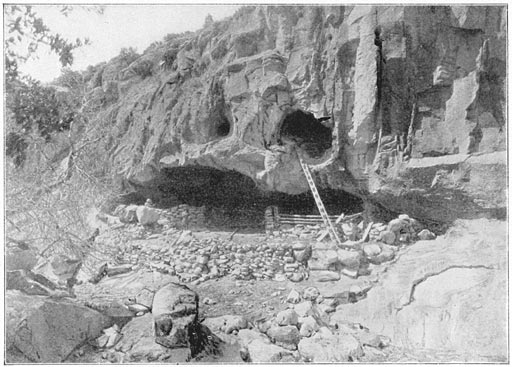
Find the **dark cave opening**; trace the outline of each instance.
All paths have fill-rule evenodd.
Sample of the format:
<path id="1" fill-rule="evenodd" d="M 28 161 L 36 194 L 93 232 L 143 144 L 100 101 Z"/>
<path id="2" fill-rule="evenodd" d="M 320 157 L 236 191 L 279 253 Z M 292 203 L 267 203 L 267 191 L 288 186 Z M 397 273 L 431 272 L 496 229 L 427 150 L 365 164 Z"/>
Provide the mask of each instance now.
<path id="1" fill-rule="evenodd" d="M 286 116 L 281 126 L 279 133 L 280 144 L 290 142 L 296 144 L 308 154 L 311 158 L 320 158 L 332 145 L 332 129 L 321 122 L 329 119 L 316 119 L 313 114 L 298 110 L 291 113 Z"/>
<path id="2" fill-rule="evenodd" d="M 213 168 L 201 166 L 189 166 L 162 170 L 162 177 L 158 185 L 162 199 L 155 203 L 162 208 L 184 204 L 197 207 L 206 207 L 208 220 L 211 226 L 232 228 L 245 227 L 264 229 L 264 214 L 267 206 L 278 206 L 281 213 L 292 214 L 318 214 L 314 199 L 310 192 L 294 195 L 277 192 L 270 192 L 259 189 L 251 178 L 234 171 L 221 171 Z M 320 189 L 319 192 L 329 215 L 350 214 L 363 211 L 363 199 L 340 190 L 326 189 Z"/>
<path id="3" fill-rule="evenodd" d="M 216 130 L 217 136 L 221 137 L 225 137 L 229 135 L 231 131 L 231 124 L 225 119 L 224 119 L 217 125 Z"/>

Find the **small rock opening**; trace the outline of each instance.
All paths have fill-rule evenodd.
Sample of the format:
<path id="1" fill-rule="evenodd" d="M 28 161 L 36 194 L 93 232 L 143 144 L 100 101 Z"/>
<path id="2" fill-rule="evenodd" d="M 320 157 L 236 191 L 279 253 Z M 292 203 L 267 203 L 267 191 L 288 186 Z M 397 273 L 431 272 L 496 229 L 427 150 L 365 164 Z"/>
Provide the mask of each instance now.
<path id="1" fill-rule="evenodd" d="M 313 114 L 297 110 L 287 115 L 284 120 L 279 131 L 279 144 L 291 143 L 295 144 L 313 158 L 320 158 L 332 145 L 332 128 L 327 125 L 328 118 L 315 118 Z"/>
<path id="2" fill-rule="evenodd" d="M 206 227 L 225 228 L 244 228 L 262 231 L 265 225 L 265 209 L 270 206 L 277 206 L 282 213 L 308 215 L 319 215 L 318 210 L 311 192 L 294 195 L 277 192 L 270 192 L 260 189 L 253 180 L 249 177 L 234 171 L 223 171 L 208 167 L 200 166 L 189 166 L 162 170 L 162 176 L 159 182 L 158 187 L 160 194 L 154 201 L 157 206 L 164 208 L 184 206 L 199 208 L 204 208 L 205 223 Z M 319 191 L 327 211 L 330 215 L 349 214 L 363 211 L 363 203 L 362 199 L 341 190 L 321 189 Z"/>
<path id="3" fill-rule="evenodd" d="M 231 131 L 231 124 L 226 119 L 222 119 L 218 124 L 216 128 L 216 132 L 217 136 L 221 137 L 225 137 L 229 135 Z"/>

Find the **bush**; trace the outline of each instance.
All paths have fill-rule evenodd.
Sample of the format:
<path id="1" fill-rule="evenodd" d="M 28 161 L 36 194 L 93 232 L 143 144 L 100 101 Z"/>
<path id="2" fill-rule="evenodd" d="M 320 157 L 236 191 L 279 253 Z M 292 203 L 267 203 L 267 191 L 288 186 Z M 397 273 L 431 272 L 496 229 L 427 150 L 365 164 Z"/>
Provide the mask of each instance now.
<path id="1" fill-rule="evenodd" d="M 141 56 L 136 52 L 135 48 L 129 47 L 131 48 L 122 48 L 119 55 L 117 57 L 118 60 L 123 63 L 127 66 L 129 65 Z"/>
<path id="2" fill-rule="evenodd" d="M 153 63 L 149 60 L 143 60 L 140 62 L 136 63 L 133 67 L 133 71 L 138 75 L 142 77 L 143 79 L 152 75 Z"/>
<path id="3" fill-rule="evenodd" d="M 164 62 L 164 68 L 167 69 L 171 69 L 174 62 L 178 53 L 179 49 L 175 48 L 170 48 L 165 51 L 162 57 L 162 61 Z"/>

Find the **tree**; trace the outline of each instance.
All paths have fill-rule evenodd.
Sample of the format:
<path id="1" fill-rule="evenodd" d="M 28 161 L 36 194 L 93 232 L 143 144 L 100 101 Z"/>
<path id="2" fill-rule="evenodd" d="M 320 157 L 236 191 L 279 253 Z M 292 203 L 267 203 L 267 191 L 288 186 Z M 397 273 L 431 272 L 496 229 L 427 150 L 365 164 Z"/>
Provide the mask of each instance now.
<path id="1" fill-rule="evenodd" d="M 31 78 L 19 74 L 17 66 L 34 56 L 41 45 L 48 45 L 51 51 L 57 54 L 63 67 L 73 64 L 73 51 L 80 46 L 89 44 L 89 39 L 71 41 L 64 39 L 60 34 L 52 32 L 45 24 L 42 18 L 38 17 L 32 6 L 26 5 L 5 5 L 4 10 L 4 15 L 6 30 L 4 45 L 5 55 L 5 69 L 7 120 L 8 129 L 6 143 L 6 154 L 14 158 L 14 165 L 19 166 L 24 163 L 26 156 L 25 151 L 28 147 L 27 135 L 36 128 L 45 141 L 49 141 L 53 132 L 68 129 L 75 116 L 78 107 L 76 101 L 63 100 L 58 98 L 54 88 L 44 86 Z M 65 17 L 73 8 L 69 6 L 63 6 L 59 9 Z M 90 7 L 86 10 L 94 10 L 102 14 L 104 7 Z"/>
<path id="2" fill-rule="evenodd" d="M 45 45 L 49 46 L 52 52 L 56 53 L 59 57 L 60 62 L 63 67 L 70 66 L 73 62 L 73 51 L 77 48 L 90 43 L 88 39 L 77 39 L 74 41 L 67 40 L 57 33 L 53 33 L 45 24 L 42 18 L 38 17 L 32 6 L 28 5 L 4 5 L 4 19 L 7 32 L 4 44 L 5 49 L 6 83 L 14 81 L 18 76 L 18 65 L 34 55 L 41 45 Z M 103 6 L 87 6 L 83 8 L 89 11 L 95 11 L 101 14 L 105 10 Z M 60 9 L 61 13 L 66 17 L 74 8 L 68 5 L 63 5 Z"/>

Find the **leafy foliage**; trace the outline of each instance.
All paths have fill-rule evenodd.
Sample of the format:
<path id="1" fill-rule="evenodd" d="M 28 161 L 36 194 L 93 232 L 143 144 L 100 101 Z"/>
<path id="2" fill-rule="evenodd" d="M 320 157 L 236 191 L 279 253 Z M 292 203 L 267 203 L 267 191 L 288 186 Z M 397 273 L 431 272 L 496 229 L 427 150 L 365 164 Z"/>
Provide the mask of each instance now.
<path id="1" fill-rule="evenodd" d="M 14 91 L 12 100 L 8 107 L 16 124 L 19 125 L 24 132 L 30 132 L 33 128 L 37 128 L 40 134 L 49 142 L 52 132 L 67 130 L 73 120 L 75 113 L 67 101 L 58 99 L 55 88 L 42 86 L 38 81 L 29 79 L 24 83 L 20 83 Z"/>
<path id="2" fill-rule="evenodd" d="M 6 79 L 7 83 L 12 82 L 18 77 L 18 66 L 20 62 L 24 62 L 29 58 L 33 56 L 41 45 L 46 45 L 50 47 L 51 51 L 56 53 L 62 66 L 70 66 L 73 62 L 73 50 L 79 47 L 90 43 L 88 39 L 71 41 L 64 39 L 59 33 L 52 33 L 50 29 L 44 24 L 43 19 L 37 16 L 31 5 L 6 5 L 4 8 L 4 16 L 6 27 L 6 32 L 4 44 L 5 50 Z M 64 14 L 70 11 L 69 7 L 64 6 Z"/>
<path id="3" fill-rule="evenodd" d="M 152 72 L 153 67 L 153 63 L 149 60 L 144 60 L 140 62 L 139 62 L 134 65 L 133 69 L 135 73 L 143 78 L 143 79 L 148 77 L 152 75 L 153 71 Z"/>
<path id="4" fill-rule="evenodd" d="M 119 55 L 116 57 L 119 61 L 124 62 L 127 66 L 140 57 L 140 56 L 133 47 L 128 47 L 130 48 L 122 48 Z"/>

